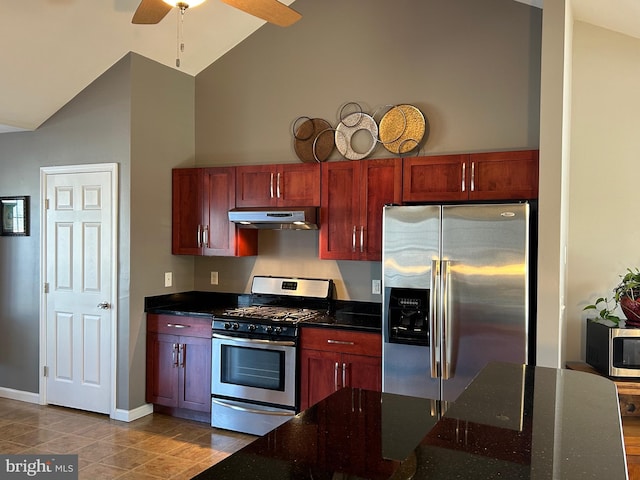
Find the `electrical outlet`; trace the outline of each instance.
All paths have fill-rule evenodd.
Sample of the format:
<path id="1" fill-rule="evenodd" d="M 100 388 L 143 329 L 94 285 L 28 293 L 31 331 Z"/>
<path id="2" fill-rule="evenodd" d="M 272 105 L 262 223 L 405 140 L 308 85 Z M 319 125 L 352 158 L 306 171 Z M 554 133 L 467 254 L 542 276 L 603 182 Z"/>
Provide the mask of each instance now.
<path id="1" fill-rule="evenodd" d="M 171 287 L 172 285 L 172 272 L 165 272 L 164 277 L 164 283 L 165 287 Z"/>
<path id="2" fill-rule="evenodd" d="M 210 273 L 210 284 L 213 285 L 218 285 L 218 273 L 217 271 L 213 271 L 211 272 Z"/>
<path id="3" fill-rule="evenodd" d="M 381 294 L 381 280 L 374 280 L 376 279 L 372 280 L 372 294 Z"/>

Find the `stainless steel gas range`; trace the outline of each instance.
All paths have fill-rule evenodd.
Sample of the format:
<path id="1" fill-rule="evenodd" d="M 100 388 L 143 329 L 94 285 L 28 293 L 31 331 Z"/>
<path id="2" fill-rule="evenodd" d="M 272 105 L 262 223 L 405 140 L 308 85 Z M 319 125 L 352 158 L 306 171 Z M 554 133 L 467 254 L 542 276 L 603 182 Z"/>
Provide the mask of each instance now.
<path id="1" fill-rule="evenodd" d="M 297 357 L 299 321 L 315 319 L 331 313 L 334 288 L 332 280 L 320 279 L 256 276 L 252 280 L 251 305 L 227 311 L 220 315 L 214 315 L 212 326 L 212 426 L 257 435 L 263 435 L 292 417 L 299 411 Z"/>

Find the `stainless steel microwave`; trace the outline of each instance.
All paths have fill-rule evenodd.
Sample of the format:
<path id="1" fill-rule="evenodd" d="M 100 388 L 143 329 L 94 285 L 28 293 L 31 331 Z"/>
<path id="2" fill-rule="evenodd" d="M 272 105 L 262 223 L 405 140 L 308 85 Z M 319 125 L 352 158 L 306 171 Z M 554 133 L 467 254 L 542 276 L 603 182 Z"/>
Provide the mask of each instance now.
<path id="1" fill-rule="evenodd" d="M 615 377 L 640 378 L 640 328 L 616 328 L 588 320 L 587 325 L 586 348 L 586 362 L 592 366 L 601 373 L 608 376 Z"/>

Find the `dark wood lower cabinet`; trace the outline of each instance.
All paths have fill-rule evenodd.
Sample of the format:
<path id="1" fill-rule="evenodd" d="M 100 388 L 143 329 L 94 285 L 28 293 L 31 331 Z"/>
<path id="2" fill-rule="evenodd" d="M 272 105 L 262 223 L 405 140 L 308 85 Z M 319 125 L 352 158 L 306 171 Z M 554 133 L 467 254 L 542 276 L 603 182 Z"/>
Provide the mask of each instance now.
<path id="1" fill-rule="evenodd" d="M 149 314 L 147 318 L 147 352 L 146 401 L 154 404 L 154 409 L 175 416 L 209 422 L 211 406 L 211 322 L 204 318 Z"/>
<path id="2" fill-rule="evenodd" d="M 381 391 L 381 335 L 377 333 L 362 332 L 339 329 L 315 328 L 301 328 L 300 370 L 301 411 L 318 402 L 337 390 L 344 387 L 351 387 L 377 391 Z"/>
<path id="3" fill-rule="evenodd" d="M 147 402 L 170 407 L 178 407 L 178 375 L 179 371 L 176 367 L 177 358 L 176 347 L 179 340 L 178 336 L 147 332 L 147 371 L 146 398 Z"/>

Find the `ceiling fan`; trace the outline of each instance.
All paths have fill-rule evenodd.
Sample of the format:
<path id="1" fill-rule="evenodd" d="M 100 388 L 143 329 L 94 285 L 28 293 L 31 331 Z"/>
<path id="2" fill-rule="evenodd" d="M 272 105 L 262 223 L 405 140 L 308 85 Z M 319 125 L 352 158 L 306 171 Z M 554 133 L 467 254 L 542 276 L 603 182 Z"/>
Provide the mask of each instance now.
<path id="1" fill-rule="evenodd" d="M 298 21 L 302 17 L 299 13 L 276 0 L 221 0 L 225 3 L 273 24 L 284 27 L 289 26 Z M 166 16 L 171 9 L 175 7 L 180 8 L 183 13 L 186 8 L 197 6 L 205 1 L 203 0 L 142 0 L 132 18 L 132 24 L 157 24 Z"/>

